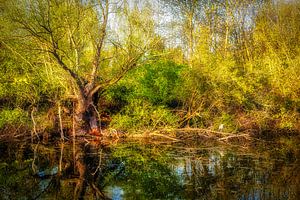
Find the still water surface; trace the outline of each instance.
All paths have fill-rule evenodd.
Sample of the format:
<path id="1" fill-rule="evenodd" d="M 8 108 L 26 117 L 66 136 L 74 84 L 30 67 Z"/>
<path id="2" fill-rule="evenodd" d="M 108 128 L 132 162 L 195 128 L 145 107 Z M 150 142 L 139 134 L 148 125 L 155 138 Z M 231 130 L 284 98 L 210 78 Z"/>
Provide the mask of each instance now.
<path id="1" fill-rule="evenodd" d="M 44 144 L 40 143 L 4 142 L 0 143 L 0 199 L 117 199 L 238 199 L 242 200 L 275 199 L 300 199 L 300 162 L 299 145 L 288 145 L 265 143 L 260 142 L 249 146 L 202 143 L 187 144 L 183 143 L 162 143 L 127 141 L 119 142 L 112 146 L 104 146 L 96 141 L 82 141 L 75 144 L 67 143 Z"/>

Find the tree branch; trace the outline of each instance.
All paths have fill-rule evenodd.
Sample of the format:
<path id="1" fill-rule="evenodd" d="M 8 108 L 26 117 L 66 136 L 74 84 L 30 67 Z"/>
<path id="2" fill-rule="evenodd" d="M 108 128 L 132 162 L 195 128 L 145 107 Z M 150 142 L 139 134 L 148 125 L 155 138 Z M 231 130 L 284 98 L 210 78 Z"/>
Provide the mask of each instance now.
<path id="1" fill-rule="evenodd" d="M 81 78 L 74 72 L 69 68 L 67 66 L 62 60 L 56 51 L 54 50 L 55 51 L 50 51 L 50 52 L 55 58 L 58 63 L 62 68 L 63 69 L 71 75 L 71 76 L 76 82 L 80 90 L 81 94 L 84 94 L 84 88 Z"/>
<path id="2" fill-rule="evenodd" d="M 129 71 L 137 66 L 137 61 L 144 55 L 145 51 L 143 51 L 135 57 L 130 59 L 129 62 L 126 63 L 120 68 L 124 70 L 118 75 L 118 76 L 107 81 L 103 83 L 97 85 L 93 87 L 93 88 L 88 94 L 88 96 L 92 96 L 93 95 L 102 88 L 103 89 L 108 87 L 114 84 L 115 84 L 123 78 L 127 73 Z"/>
<path id="3" fill-rule="evenodd" d="M 96 45 L 96 51 L 93 62 L 93 67 L 90 79 L 90 83 L 93 87 L 95 85 L 95 81 L 97 73 L 99 69 L 101 53 L 104 41 L 106 34 L 106 30 L 108 19 L 108 13 L 109 7 L 108 0 L 106 0 L 105 3 L 105 9 L 103 6 L 99 0 L 99 2 L 100 8 L 102 12 L 103 22 L 100 29 L 100 39 L 98 43 Z"/>

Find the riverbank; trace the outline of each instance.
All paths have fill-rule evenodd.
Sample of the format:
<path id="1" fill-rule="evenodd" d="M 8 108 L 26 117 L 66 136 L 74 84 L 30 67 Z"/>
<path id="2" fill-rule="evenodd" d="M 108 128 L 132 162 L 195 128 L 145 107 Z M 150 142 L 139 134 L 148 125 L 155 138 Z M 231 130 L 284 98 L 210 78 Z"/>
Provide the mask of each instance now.
<path id="1" fill-rule="evenodd" d="M 213 143 L 232 144 L 244 146 L 250 145 L 254 142 L 259 141 L 273 142 L 275 143 L 282 140 L 291 140 L 291 138 L 300 144 L 300 134 L 298 131 L 286 130 L 285 129 L 273 131 L 267 130 L 261 132 L 257 132 L 250 130 L 238 133 L 230 133 L 208 129 L 194 128 L 183 128 L 179 129 L 167 129 L 147 130 L 131 133 L 120 131 L 113 129 L 106 129 L 102 130 L 100 135 L 98 136 L 87 134 L 76 135 L 75 138 L 71 133 L 65 132 L 62 140 L 61 133 L 55 132 L 49 132 L 37 133 L 19 130 L 14 134 L 2 132 L 0 135 L 0 141 L 26 141 L 48 143 L 60 141 L 77 141 L 94 142 L 108 146 L 115 145 L 119 142 L 125 140 L 132 140 L 156 143 Z"/>
<path id="2" fill-rule="evenodd" d="M 115 199 L 193 199 L 239 199 L 243 198 L 256 199 L 297 199 L 300 193 L 299 188 L 300 178 L 299 169 L 300 153 L 299 142 L 292 138 L 282 138 L 276 141 L 254 140 L 244 144 L 234 144 L 229 142 L 203 140 L 183 139 L 178 141 L 161 139 L 160 133 L 155 132 L 146 134 L 142 137 L 129 137 L 120 139 L 114 144 L 103 146 L 96 137 L 86 138 L 77 138 L 77 142 L 56 140 L 52 143 L 19 141 L 0 143 L 1 154 L 0 159 L 0 177 L 1 199 L 21 198 L 30 199 L 43 198 L 76 199 L 84 198 Z M 182 131 L 179 135 L 187 135 Z"/>

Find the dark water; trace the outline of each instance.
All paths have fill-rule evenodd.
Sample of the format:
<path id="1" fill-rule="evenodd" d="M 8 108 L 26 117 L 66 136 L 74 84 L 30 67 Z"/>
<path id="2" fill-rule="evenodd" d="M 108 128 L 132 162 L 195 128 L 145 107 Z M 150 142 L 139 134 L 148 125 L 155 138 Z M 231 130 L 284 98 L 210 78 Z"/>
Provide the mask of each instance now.
<path id="1" fill-rule="evenodd" d="M 242 200 L 271 199 L 300 199 L 300 159 L 299 144 L 287 139 L 277 144 L 261 142 L 249 146 L 213 144 L 187 144 L 181 143 L 165 144 L 161 143 L 157 144 L 131 141 L 121 142 L 111 146 L 103 146 L 96 141 L 71 143 L 44 144 L 40 143 L 4 142 L 0 143 L 0 199 L 126 199 L 238 199 Z"/>

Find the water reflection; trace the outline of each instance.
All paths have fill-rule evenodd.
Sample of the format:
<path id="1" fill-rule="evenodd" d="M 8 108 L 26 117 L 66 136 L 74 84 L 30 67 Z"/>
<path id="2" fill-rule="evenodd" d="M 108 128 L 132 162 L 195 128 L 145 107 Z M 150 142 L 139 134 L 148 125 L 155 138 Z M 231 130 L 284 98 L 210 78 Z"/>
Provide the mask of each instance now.
<path id="1" fill-rule="evenodd" d="M 184 198 L 189 199 L 275 199 L 298 199 L 300 194 L 299 183 L 300 177 L 299 173 L 300 167 L 299 158 L 289 163 L 285 158 L 278 155 L 271 154 L 266 157 L 256 154 L 239 154 L 231 149 L 230 149 L 225 152 L 214 149 L 204 156 L 197 154 L 192 154 L 188 159 L 183 157 L 178 159 L 178 164 L 174 167 L 178 175 L 182 180 L 181 182 L 185 184 Z"/>
<path id="2" fill-rule="evenodd" d="M 75 148 L 71 145 L 59 143 L 53 146 L 38 144 L 27 145 L 25 144 L 2 144 L 0 180 L 0 188 L 1 190 L 0 199 L 84 199 L 88 198 L 97 199 L 109 199 L 102 191 L 99 178 L 102 177 L 101 172 L 102 162 L 101 157 L 102 146 L 83 142 L 76 144 Z"/>
<path id="3" fill-rule="evenodd" d="M 242 200 L 255 199 L 298 199 L 300 195 L 300 172 L 299 143 L 294 146 L 280 146 L 276 145 L 269 149 L 264 144 L 251 148 L 230 147 L 221 145 L 196 145 L 192 146 L 179 144 L 173 145 L 151 144 L 143 144 L 134 142 L 125 142 L 111 148 L 103 146 L 98 141 L 81 141 L 74 145 L 66 143 L 49 144 L 3 143 L 0 146 L 1 153 L 0 158 L 0 199 L 130 199 L 238 199 Z"/>
<path id="4" fill-rule="evenodd" d="M 169 198 L 173 199 L 179 195 L 183 188 L 179 178 L 172 167 L 172 163 L 175 164 L 176 162 L 173 158 L 169 157 L 164 149 L 159 146 L 151 145 L 125 144 L 114 148 L 110 157 L 124 164 L 124 170 L 117 176 L 109 182 L 110 186 L 116 185 L 122 189 L 122 198 L 127 199 L 148 199 Z M 105 191 L 109 192 L 109 188 Z"/>

